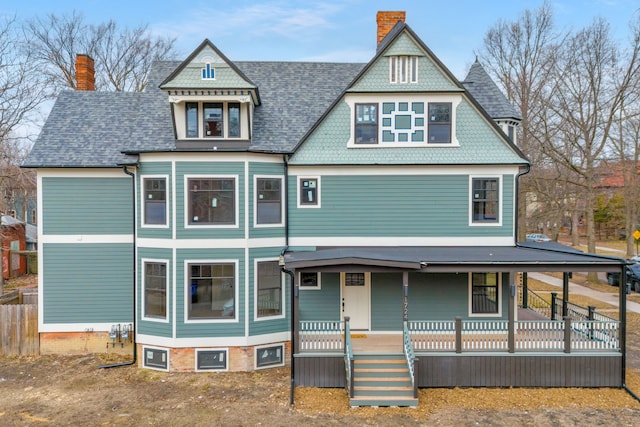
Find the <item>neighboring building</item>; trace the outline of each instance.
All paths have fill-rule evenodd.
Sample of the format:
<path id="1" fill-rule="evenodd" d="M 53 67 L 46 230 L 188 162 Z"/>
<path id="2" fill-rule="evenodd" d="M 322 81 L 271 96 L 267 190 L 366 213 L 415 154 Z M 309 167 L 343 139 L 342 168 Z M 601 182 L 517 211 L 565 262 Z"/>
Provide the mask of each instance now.
<path id="1" fill-rule="evenodd" d="M 346 327 L 357 331 L 362 340 L 355 353 L 373 351 L 369 346 L 399 338 L 386 353 L 403 354 L 403 328 L 409 325 L 418 371 L 411 369 L 413 386 L 542 385 L 620 386 L 623 369 L 623 339 L 603 352 L 565 354 L 556 339 L 563 329 L 554 329 L 554 347 L 523 351 L 517 333 L 530 327 L 519 323 L 516 274 L 523 271 L 622 271 L 621 260 L 515 245 L 518 176 L 528 171 L 528 161 L 509 136 L 520 118 L 477 62 L 462 85 L 404 22 L 404 13 L 382 11 L 378 16 L 378 51 L 369 63 L 233 62 L 206 39 L 183 63 L 155 63 L 146 93 L 62 92 L 24 166 L 38 169 L 39 202 L 39 323 L 42 353 L 103 351 L 110 334 L 133 328 L 141 366 L 172 371 L 251 370 L 293 362 L 294 385 L 338 387 L 350 382 L 350 364 L 345 365 L 343 333 Z M 491 353 L 458 349 L 444 338 L 438 351 L 424 345 L 432 337 L 447 337 L 457 323 L 496 340 Z M 355 397 L 352 404 L 369 404 L 382 401 Z M 393 404 L 415 404 L 415 398 L 403 396 Z M 561 328 L 568 323 L 555 321 L 540 328 Z M 616 320 L 601 323 L 618 333 Z M 91 81 L 78 83 L 79 88 L 92 89 Z"/>
<path id="2" fill-rule="evenodd" d="M 3 278 L 7 279 L 24 275 L 27 273 L 27 259 L 21 251 L 27 250 L 26 224 L 8 215 L 2 215 L 1 222 L 1 226 L 2 232 L 0 236 L 2 249 L 2 264 Z"/>

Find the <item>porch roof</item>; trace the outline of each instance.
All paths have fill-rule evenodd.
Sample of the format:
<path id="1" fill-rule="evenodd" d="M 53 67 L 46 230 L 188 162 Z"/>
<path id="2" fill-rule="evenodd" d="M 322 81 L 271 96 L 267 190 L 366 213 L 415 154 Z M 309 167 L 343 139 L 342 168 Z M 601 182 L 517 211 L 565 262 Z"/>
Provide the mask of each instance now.
<path id="1" fill-rule="evenodd" d="M 291 269 L 313 271 L 365 271 L 410 270 L 428 272 L 496 271 L 528 272 L 533 271 L 587 272 L 591 271 L 606 272 L 620 272 L 622 267 L 627 261 L 621 258 L 584 253 L 570 247 L 554 243 L 549 244 L 537 243 L 520 243 L 514 246 L 469 246 L 387 247 L 320 247 L 311 251 L 288 252 L 284 258 L 286 267 Z"/>

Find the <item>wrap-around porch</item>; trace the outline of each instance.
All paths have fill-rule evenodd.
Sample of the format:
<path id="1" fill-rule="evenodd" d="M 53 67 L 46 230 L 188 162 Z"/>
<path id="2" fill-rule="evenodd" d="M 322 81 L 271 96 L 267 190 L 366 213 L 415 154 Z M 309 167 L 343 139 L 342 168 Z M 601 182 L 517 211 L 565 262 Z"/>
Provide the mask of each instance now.
<path id="1" fill-rule="evenodd" d="M 295 268 L 296 272 L 351 272 L 358 271 L 402 273 L 402 326 L 385 330 L 373 328 L 351 332 L 350 317 L 330 321 L 300 318 L 300 289 L 294 282 L 292 332 L 293 346 L 292 365 L 295 385 L 327 387 L 346 387 L 353 397 L 355 360 L 366 355 L 402 355 L 415 397 L 419 387 L 488 386 L 535 386 L 564 387 L 568 386 L 619 387 L 624 384 L 625 287 L 620 287 L 620 309 L 618 320 L 590 310 L 574 307 L 568 302 L 568 278 L 571 271 L 623 271 L 625 260 L 579 253 L 517 246 L 508 248 L 388 248 L 367 253 L 362 249 L 347 250 L 319 249 L 310 254 L 288 256 L 287 268 Z M 502 296 L 503 314 L 497 318 L 476 318 L 458 310 L 452 301 L 449 318 L 430 319 L 422 316 L 429 312 L 410 302 L 413 289 L 419 289 L 409 281 L 409 273 L 467 274 L 486 271 L 500 272 L 505 278 Z M 527 271 L 562 272 L 565 284 L 562 296 L 552 307 L 541 307 L 538 301 L 533 301 L 526 287 Z M 475 304 L 474 296 L 469 295 L 469 305 Z"/>

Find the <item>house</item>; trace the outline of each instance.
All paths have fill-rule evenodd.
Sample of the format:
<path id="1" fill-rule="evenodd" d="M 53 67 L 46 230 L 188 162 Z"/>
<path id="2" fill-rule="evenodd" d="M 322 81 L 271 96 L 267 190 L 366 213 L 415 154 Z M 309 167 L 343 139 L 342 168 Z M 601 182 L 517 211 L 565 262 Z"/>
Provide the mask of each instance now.
<path id="1" fill-rule="evenodd" d="M 3 278 L 7 279 L 27 274 L 27 259 L 22 251 L 27 250 L 27 243 L 26 224 L 8 215 L 2 215 L 1 220 L 1 228 L 2 232 L 0 236 L 2 251 L 2 264 Z"/>
<path id="2" fill-rule="evenodd" d="M 540 271 L 622 271 L 624 260 L 516 244 L 518 178 L 529 169 L 529 162 L 516 145 L 514 128 L 520 119 L 478 62 L 461 84 L 405 22 L 405 12 L 379 12 L 376 55 L 366 64 L 232 61 L 207 39 L 183 61 L 156 63 L 145 93 L 101 93 L 92 91 L 91 57 L 78 56 L 78 92 L 62 92 L 24 166 L 38 169 L 39 325 L 41 352 L 127 351 L 133 344 L 134 362 L 142 367 L 170 371 L 251 370 L 290 364 L 293 386 L 348 387 L 353 405 L 386 404 L 416 405 L 416 387 L 485 386 L 621 386 L 624 381 L 624 292 L 620 293 L 622 319 L 525 319 L 518 273 Z M 362 366 L 373 366 L 372 371 L 390 372 L 384 364 L 401 368 L 403 378 L 383 378 L 397 396 L 377 396 L 374 381 L 360 377 Z"/>

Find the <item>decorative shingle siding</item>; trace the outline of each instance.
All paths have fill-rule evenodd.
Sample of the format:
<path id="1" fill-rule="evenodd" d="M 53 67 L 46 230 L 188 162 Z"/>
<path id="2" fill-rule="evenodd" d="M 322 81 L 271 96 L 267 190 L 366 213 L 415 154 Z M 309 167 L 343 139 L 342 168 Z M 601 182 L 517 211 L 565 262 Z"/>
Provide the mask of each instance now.
<path id="1" fill-rule="evenodd" d="M 414 42 L 406 35 L 401 35 L 400 45 L 396 48 L 394 43 L 392 51 L 400 52 L 404 55 L 408 52 L 412 52 L 416 55 L 420 54 L 418 69 L 418 83 L 394 84 L 390 83 L 389 70 L 389 60 L 388 56 L 380 56 L 360 79 L 347 90 L 350 92 L 391 92 L 436 91 L 440 92 L 455 91 L 461 91 L 460 87 L 450 80 L 441 69 L 436 66 L 429 57 L 425 56 L 424 51 L 418 49 Z"/>
<path id="2" fill-rule="evenodd" d="M 103 235 L 126 234 L 131 235 L 133 231 L 132 220 L 132 183 L 131 178 L 123 174 L 123 178 L 78 178 L 44 177 L 42 181 L 42 211 L 43 219 L 42 228 L 45 235 L 53 234 L 64 235 Z"/>
<path id="3" fill-rule="evenodd" d="M 43 295 L 44 323 L 115 323 L 133 322 L 133 262 L 133 248 L 131 244 L 60 244 L 44 243 L 42 249 L 44 281 L 41 291 Z"/>
<path id="4" fill-rule="evenodd" d="M 483 118 L 467 99 L 463 98 L 456 111 L 456 133 L 460 146 L 430 147 L 347 148 L 351 130 L 351 112 L 346 102 L 340 102 L 308 139 L 292 156 L 290 164 L 294 165 L 323 164 L 423 164 L 427 165 L 478 164 L 520 164 L 524 161 L 518 154 L 507 146 L 496 129 Z"/>

